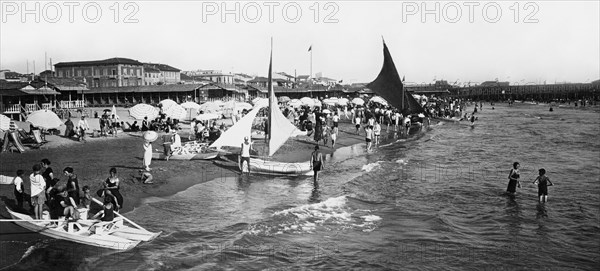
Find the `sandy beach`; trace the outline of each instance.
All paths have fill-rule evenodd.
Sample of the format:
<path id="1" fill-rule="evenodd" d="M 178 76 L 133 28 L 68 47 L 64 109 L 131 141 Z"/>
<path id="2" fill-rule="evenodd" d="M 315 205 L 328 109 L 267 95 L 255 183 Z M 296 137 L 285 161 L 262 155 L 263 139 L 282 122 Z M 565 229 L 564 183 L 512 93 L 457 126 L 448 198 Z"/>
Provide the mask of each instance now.
<path id="1" fill-rule="evenodd" d="M 90 186 L 92 193 L 101 188 L 101 184 L 109 175 L 109 168 L 116 167 L 121 183 L 120 190 L 124 197 L 123 211 L 127 212 L 140 205 L 144 198 L 169 196 L 196 184 L 205 182 L 221 177 L 237 176 L 238 172 L 236 162 L 224 157 L 215 160 L 171 161 L 153 160 L 151 166 L 154 179 L 154 184 L 143 184 L 139 179 L 139 171 L 142 167 L 143 143 L 140 133 L 118 133 L 118 137 L 88 137 L 86 143 L 63 137 L 64 126 L 60 126 L 61 135 L 46 135 L 48 142 L 38 149 L 28 149 L 23 153 L 1 152 L 0 157 L 0 175 L 14 176 L 17 169 L 24 169 L 27 177 L 31 172 L 32 165 L 46 158 L 50 160 L 55 176 L 65 182 L 66 178 L 61 171 L 66 167 L 73 167 L 79 179 L 80 187 L 86 185 Z M 278 161 L 293 162 L 308 161 L 315 144 L 313 137 L 299 136 L 288 140 L 272 158 Z M 364 142 L 364 133 L 356 135 L 354 126 L 347 120 L 341 120 L 339 130 L 338 141 L 334 147 L 338 148 Z M 3 185 L 0 194 L 1 199 L 13 199 L 12 186 Z M 118 108 L 118 113 L 123 121 L 132 121 L 125 108 Z M 87 118 L 92 131 L 99 129 L 98 118 Z M 188 139 L 189 124 L 183 123 L 181 135 L 183 140 Z M 260 153 L 265 144 L 263 140 L 255 140 L 255 148 Z M 332 153 L 331 143 L 324 147 L 321 142 L 321 151 L 325 154 Z M 162 151 L 161 139 L 153 143 L 154 151 Z M 29 181 L 26 176 L 25 181 L 26 192 L 29 193 Z M 96 108 L 91 111 L 102 112 L 103 108 Z M 75 116 L 71 119 L 76 124 L 79 118 Z M 227 120 L 222 120 L 227 124 Z"/>

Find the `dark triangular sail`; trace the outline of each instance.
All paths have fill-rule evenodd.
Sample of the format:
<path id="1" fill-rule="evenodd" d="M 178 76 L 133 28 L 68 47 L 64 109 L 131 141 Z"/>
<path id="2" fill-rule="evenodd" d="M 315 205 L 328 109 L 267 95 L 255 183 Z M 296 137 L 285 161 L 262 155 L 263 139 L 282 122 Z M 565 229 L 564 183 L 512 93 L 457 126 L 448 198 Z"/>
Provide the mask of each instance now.
<path id="1" fill-rule="evenodd" d="M 399 76 L 392 58 L 387 46 L 384 41 L 383 46 L 384 60 L 382 68 L 377 78 L 372 82 L 366 85 L 367 87 L 385 99 L 392 105 L 406 114 L 419 113 L 423 112 L 422 108 L 414 98 L 408 93 L 404 91 L 403 83 Z"/>

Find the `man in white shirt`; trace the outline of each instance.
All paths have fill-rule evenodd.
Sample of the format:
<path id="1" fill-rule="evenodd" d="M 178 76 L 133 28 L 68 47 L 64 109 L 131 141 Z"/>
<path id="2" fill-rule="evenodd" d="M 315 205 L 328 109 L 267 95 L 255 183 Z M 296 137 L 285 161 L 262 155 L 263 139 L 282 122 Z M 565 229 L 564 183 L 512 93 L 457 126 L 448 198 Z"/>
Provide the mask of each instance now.
<path id="1" fill-rule="evenodd" d="M 333 123 L 333 127 L 338 127 L 338 125 L 340 118 L 338 114 L 338 112 L 336 112 L 332 118 Z"/>
<path id="2" fill-rule="evenodd" d="M 79 141 L 85 141 L 85 131 L 90 129 L 87 121 L 85 118 L 85 116 L 81 116 L 81 118 L 78 123 L 77 126 L 78 130 L 80 134 Z"/>
<path id="3" fill-rule="evenodd" d="M 244 141 L 241 145 L 240 160 L 240 170 L 241 168 L 243 174 L 244 170 L 244 162 L 246 162 L 247 168 L 247 172 L 249 175 L 250 171 L 250 165 L 249 167 L 250 159 L 250 151 L 252 148 L 252 144 L 249 140 L 249 136 L 245 136 L 247 137 L 244 137 Z"/>

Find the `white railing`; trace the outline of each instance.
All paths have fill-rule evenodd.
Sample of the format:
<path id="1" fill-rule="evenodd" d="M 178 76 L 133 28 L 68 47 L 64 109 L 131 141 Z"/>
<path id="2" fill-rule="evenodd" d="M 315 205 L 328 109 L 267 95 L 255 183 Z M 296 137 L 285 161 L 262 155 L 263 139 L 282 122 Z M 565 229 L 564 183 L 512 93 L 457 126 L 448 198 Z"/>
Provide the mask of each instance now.
<path id="1" fill-rule="evenodd" d="M 40 108 L 37 103 L 36 105 L 35 103 L 33 104 L 25 104 L 25 111 L 28 113 L 38 110 L 40 110 Z"/>
<path id="2" fill-rule="evenodd" d="M 11 114 L 20 113 L 21 113 L 21 105 L 19 104 L 9 104 L 5 109 L 3 113 Z"/>
<path id="3" fill-rule="evenodd" d="M 52 103 L 42 103 L 42 105 L 41 109 L 46 110 L 51 110 L 55 108 Z"/>
<path id="4" fill-rule="evenodd" d="M 85 101 L 81 100 L 76 100 L 72 101 L 61 101 L 60 103 L 60 107 L 64 109 L 68 109 L 81 108 L 85 107 Z"/>

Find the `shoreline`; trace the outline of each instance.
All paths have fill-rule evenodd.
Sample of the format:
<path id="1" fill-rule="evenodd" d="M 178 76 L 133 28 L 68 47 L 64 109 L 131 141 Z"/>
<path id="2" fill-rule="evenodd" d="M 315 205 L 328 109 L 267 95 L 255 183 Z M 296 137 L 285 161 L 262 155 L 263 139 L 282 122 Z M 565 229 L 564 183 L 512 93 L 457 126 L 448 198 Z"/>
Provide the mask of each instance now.
<path id="1" fill-rule="evenodd" d="M 152 197 L 168 197 L 185 190 L 194 185 L 223 177 L 234 177 L 239 175 L 237 165 L 225 158 L 210 160 L 174 161 L 153 160 L 151 165 L 154 184 L 143 184 L 138 180 L 139 175 L 138 170 L 142 168 L 143 142 L 141 138 L 135 135 L 121 132 L 118 137 L 109 137 L 91 138 L 85 143 L 54 135 L 50 135 L 45 138 L 50 142 L 38 150 L 28 150 L 24 153 L 0 153 L 0 175 L 14 176 L 17 169 L 25 170 L 24 182 L 26 192 L 29 193 L 30 186 L 28 176 L 31 171 L 31 166 L 45 158 L 50 159 L 55 178 L 59 178 L 63 183 L 66 179 L 62 173 L 63 167 L 72 166 L 78 176 L 80 188 L 87 184 L 93 196 L 100 187 L 100 183 L 108 176 L 109 169 L 114 166 L 117 170 L 120 181 L 120 191 L 124 198 L 123 215 L 139 206 L 144 199 Z M 308 161 L 315 145 L 313 138 L 302 135 L 288 140 L 273 157 L 274 160 L 285 162 Z M 321 140 L 320 151 L 324 154 L 331 154 L 337 149 L 351 145 L 364 144 L 364 131 L 360 131 L 359 136 L 354 133 L 354 125 L 347 120 L 341 120 L 339 124 L 338 140 L 334 149 L 330 144 L 324 147 Z M 2 185 L 0 196 L 9 200 L 13 200 L 12 186 Z M 388 135 L 393 133 L 386 134 L 384 125 L 382 129 L 382 141 L 380 145 L 389 143 Z M 162 146 L 159 140 L 153 143 L 153 150 L 162 152 Z M 258 149 L 265 143 L 255 140 Z M 187 133 L 184 128 L 181 137 L 187 139 Z M 0 211 L 6 216 L 6 211 Z"/>

